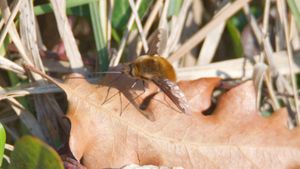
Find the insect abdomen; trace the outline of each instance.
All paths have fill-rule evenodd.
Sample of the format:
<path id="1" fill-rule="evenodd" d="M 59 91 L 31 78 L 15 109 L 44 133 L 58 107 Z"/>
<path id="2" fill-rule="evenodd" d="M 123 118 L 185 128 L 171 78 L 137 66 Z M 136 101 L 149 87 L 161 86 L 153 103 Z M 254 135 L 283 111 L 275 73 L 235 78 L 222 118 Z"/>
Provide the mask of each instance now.
<path id="1" fill-rule="evenodd" d="M 145 55 L 140 57 L 133 63 L 135 65 L 133 66 L 135 70 L 133 72 L 134 76 L 139 77 L 143 79 L 150 80 L 154 77 L 164 79 L 168 79 L 175 82 L 176 80 L 176 75 L 174 70 L 172 66 L 166 59 L 158 55 L 154 56 Z"/>

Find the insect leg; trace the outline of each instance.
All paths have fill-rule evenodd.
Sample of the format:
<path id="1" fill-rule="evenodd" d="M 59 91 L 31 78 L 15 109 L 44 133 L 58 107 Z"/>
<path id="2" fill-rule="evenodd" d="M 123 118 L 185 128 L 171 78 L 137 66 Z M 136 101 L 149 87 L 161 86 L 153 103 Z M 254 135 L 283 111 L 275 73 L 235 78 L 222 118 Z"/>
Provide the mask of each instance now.
<path id="1" fill-rule="evenodd" d="M 133 101 L 140 96 L 145 93 L 145 89 L 144 92 L 138 95 L 129 101 Z M 134 88 L 136 85 L 138 80 L 135 80 L 133 84 L 132 84 L 130 88 Z M 130 102 L 129 103 L 128 102 L 124 108 L 124 110 L 129 106 Z M 144 82 L 143 79 L 142 82 Z M 144 85 L 144 84 L 143 83 L 143 85 Z M 143 89 L 144 89 L 144 88 L 143 87 Z"/>
<path id="2" fill-rule="evenodd" d="M 118 75 L 117 78 L 114 79 L 109 82 L 110 83 L 104 84 L 107 86 L 109 86 L 107 92 L 104 100 L 102 104 L 102 105 L 109 101 L 110 100 L 120 92 L 121 91 L 119 91 L 111 96 L 112 97 L 109 97 L 109 93 L 110 93 L 111 86 L 108 85 L 110 85 L 114 83 L 116 81 L 122 76 L 120 75 Z"/>

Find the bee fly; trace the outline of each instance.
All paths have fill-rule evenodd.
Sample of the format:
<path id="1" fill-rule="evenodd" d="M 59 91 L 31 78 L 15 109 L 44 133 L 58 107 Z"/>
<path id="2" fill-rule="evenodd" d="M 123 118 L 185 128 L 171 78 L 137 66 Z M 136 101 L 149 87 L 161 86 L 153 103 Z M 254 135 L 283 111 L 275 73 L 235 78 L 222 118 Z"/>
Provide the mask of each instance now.
<path id="1" fill-rule="evenodd" d="M 138 79 L 143 81 L 152 81 L 160 90 L 164 92 L 167 96 L 177 107 L 180 111 L 186 114 L 190 114 L 189 105 L 187 100 L 184 94 L 181 90 L 176 83 L 176 75 L 175 71 L 173 67 L 168 60 L 159 55 L 163 53 L 167 43 L 167 34 L 166 30 L 162 29 L 158 29 L 150 36 L 149 41 L 149 49 L 146 54 L 139 57 L 133 61 L 128 63 L 125 63 L 122 68 L 118 71 L 108 72 L 97 72 L 100 73 L 122 73 L 134 79 Z M 146 97 L 143 102 L 139 108 L 144 111 L 149 104 L 151 100 L 158 92 L 155 92 Z M 147 116 L 144 112 L 143 114 Z"/>
<path id="2" fill-rule="evenodd" d="M 169 98 L 178 108 L 182 113 L 190 114 L 189 105 L 187 100 L 184 94 L 181 90 L 176 83 L 176 74 L 174 69 L 167 59 L 166 59 L 158 54 L 162 53 L 166 45 L 167 40 L 167 36 L 166 31 L 162 29 L 158 29 L 150 38 L 149 44 L 150 48 L 146 54 L 139 57 L 135 60 L 131 62 L 124 65 L 122 72 L 130 77 L 137 79 L 148 81 L 151 81 L 163 91 Z"/>

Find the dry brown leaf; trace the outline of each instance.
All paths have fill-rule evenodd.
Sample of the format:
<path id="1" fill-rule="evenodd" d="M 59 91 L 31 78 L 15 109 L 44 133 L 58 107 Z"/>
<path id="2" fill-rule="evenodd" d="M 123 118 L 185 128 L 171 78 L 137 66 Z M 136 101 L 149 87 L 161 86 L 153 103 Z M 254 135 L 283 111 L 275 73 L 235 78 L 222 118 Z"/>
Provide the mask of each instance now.
<path id="1" fill-rule="evenodd" d="M 300 168 L 299 156 L 300 136 L 300 129 L 288 130 L 286 126 L 286 110 L 282 109 L 267 119 L 262 116 L 256 111 L 254 85 L 249 81 L 234 88 L 220 96 L 216 109 L 212 116 L 204 116 L 198 113 L 190 116 L 177 112 L 169 107 L 175 107 L 162 92 L 156 95 L 148 110 L 153 112 L 156 121 L 147 120 L 131 103 L 120 116 L 121 109 L 129 102 L 124 96 L 131 97 L 136 89 L 124 90 L 125 88 L 130 87 L 133 81 L 122 75 L 114 80 L 109 79 L 105 82 L 124 91 L 124 95 L 118 95 L 118 90 L 104 86 L 92 85 L 82 79 L 71 79 L 63 84 L 55 82 L 67 92 L 69 104 L 68 116 L 71 122 L 70 148 L 77 160 L 82 159 L 83 164 L 88 168 L 118 168 L 128 164 L 167 166 L 179 166 L 187 168 Z M 189 83 L 178 83 L 186 94 L 194 108 L 199 104 L 199 112 L 208 106 L 213 86 L 218 85 L 218 79 L 200 79 Z M 143 96 L 153 90 L 147 89 Z M 197 103 L 196 98 L 201 98 Z M 148 86 L 153 89 L 152 85 Z"/>

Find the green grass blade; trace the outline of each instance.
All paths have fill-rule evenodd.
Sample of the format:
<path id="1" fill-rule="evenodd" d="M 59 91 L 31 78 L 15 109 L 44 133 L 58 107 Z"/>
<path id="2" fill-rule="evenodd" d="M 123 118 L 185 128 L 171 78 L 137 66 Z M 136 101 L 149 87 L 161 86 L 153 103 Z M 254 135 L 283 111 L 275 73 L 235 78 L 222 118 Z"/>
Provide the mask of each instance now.
<path id="1" fill-rule="evenodd" d="M 53 10 L 51 4 L 52 3 L 48 3 L 40 5 L 34 7 L 34 11 L 35 15 L 40 15 L 52 12 Z M 79 6 L 93 2 L 99 1 L 97 0 L 67 0 L 66 2 L 66 6 L 67 8 L 71 8 L 74 7 Z"/>
<path id="2" fill-rule="evenodd" d="M 4 153 L 4 148 L 6 140 L 6 135 L 5 130 L 2 124 L 0 122 L 0 165 L 1 167 Z"/>
<path id="3" fill-rule="evenodd" d="M 109 64 L 107 46 L 107 36 L 106 38 L 107 33 L 107 29 L 106 12 L 106 1 L 100 1 L 96 2 L 91 2 L 89 5 L 90 9 L 90 13 L 92 24 L 96 46 L 96 48 L 98 56 L 98 65 L 99 67 L 97 71 L 106 71 L 108 68 Z"/>

